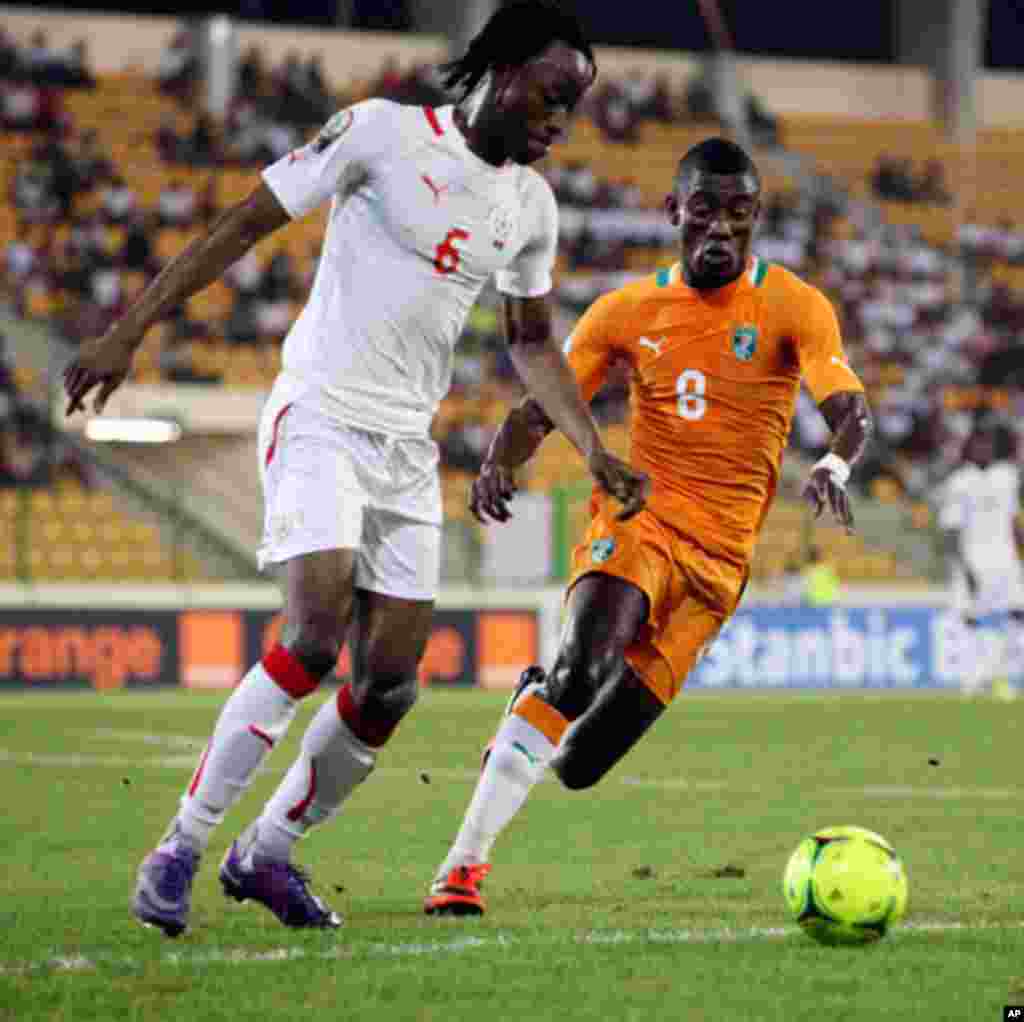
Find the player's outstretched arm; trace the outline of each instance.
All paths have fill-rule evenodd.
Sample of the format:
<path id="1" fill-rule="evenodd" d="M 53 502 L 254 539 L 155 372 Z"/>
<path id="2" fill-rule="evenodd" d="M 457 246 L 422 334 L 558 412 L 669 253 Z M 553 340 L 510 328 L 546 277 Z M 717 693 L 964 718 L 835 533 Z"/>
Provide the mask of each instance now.
<path id="1" fill-rule="evenodd" d="M 643 509 L 649 487 L 647 475 L 636 472 L 605 449 L 593 417 L 584 402 L 575 378 L 553 336 L 550 306 L 546 298 L 526 298 L 506 296 L 504 306 L 505 330 L 511 358 L 526 388 L 556 428 L 563 432 L 583 456 L 596 482 L 624 505 L 620 517 L 630 517 Z"/>
<path id="2" fill-rule="evenodd" d="M 148 329 L 180 304 L 212 283 L 259 241 L 291 220 L 266 184 L 261 183 L 247 198 L 225 211 L 204 235 L 192 242 L 168 263 L 121 319 L 101 338 L 84 343 L 64 372 L 64 386 L 68 399 L 67 416 L 84 407 L 86 399 L 93 388 L 99 388 L 93 403 L 94 412 L 100 413 L 110 396 L 127 376 L 135 352 L 141 344 Z"/>
<path id="3" fill-rule="evenodd" d="M 853 531 L 854 521 L 846 486 L 852 467 L 862 455 L 873 431 L 873 420 L 864 395 L 861 391 L 842 391 L 831 395 L 818 405 L 834 437 L 829 452 L 814 465 L 802 494 L 818 519 L 827 505 L 835 519 L 849 531 Z"/>

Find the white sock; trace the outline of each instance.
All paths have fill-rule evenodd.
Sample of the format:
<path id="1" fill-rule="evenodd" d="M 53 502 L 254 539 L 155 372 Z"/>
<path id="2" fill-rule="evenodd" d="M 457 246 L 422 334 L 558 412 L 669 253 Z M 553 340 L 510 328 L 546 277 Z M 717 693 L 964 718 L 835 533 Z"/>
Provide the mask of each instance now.
<path id="1" fill-rule="evenodd" d="M 513 714 L 503 720 L 455 841 L 438 871 L 436 879 L 441 881 L 456 866 L 487 862 L 495 840 L 522 807 L 534 785 L 540 780 L 554 755 L 556 748 L 549 739 L 530 723 Z"/>
<path id="2" fill-rule="evenodd" d="M 180 808 L 169 833 L 180 832 L 201 852 L 207 845 L 213 830 L 221 821 L 227 809 L 235 803 L 274 744 L 284 735 L 296 712 L 297 701 L 276 684 L 261 664 L 257 663 L 248 672 L 223 707 L 213 733 L 188 789 L 181 799 Z"/>
<path id="3" fill-rule="evenodd" d="M 256 825 L 256 834 L 251 853 L 254 857 L 274 861 L 288 861 L 293 844 L 312 827 L 333 817 L 351 793 L 371 772 L 376 760 L 376 749 L 367 745 L 354 736 L 339 715 L 336 698 L 332 697 L 316 713 L 303 738 L 300 753 L 266 806 Z"/>

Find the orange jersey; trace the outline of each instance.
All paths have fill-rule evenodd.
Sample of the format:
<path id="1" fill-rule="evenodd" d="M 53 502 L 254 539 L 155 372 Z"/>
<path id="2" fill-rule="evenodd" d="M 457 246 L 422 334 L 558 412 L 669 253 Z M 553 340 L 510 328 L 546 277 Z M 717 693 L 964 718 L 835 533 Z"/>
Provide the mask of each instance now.
<path id="1" fill-rule="evenodd" d="M 694 290 L 684 282 L 678 264 L 601 297 L 588 309 L 565 344 L 565 352 L 587 400 L 601 387 L 610 363 L 624 357 L 632 364 L 631 465 L 650 474 L 652 486 L 648 507 L 663 522 L 691 538 L 710 553 L 744 565 L 748 562 L 774 491 L 802 377 L 818 404 L 835 392 L 863 390 L 859 379 L 848 366 L 834 310 L 825 295 L 787 270 L 754 257 L 741 277 L 725 288 L 705 293 Z"/>

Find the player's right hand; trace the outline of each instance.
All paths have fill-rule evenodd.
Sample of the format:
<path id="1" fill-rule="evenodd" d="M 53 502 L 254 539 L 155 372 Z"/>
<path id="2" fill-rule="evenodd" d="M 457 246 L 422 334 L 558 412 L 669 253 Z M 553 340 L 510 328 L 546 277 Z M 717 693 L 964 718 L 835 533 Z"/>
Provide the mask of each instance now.
<path id="1" fill-rule="evenodd" d="M 590 457 L 588 467 L 595 480 L 604 491 L 618 500 L 623 506 L 617 516 L 618 520 L 625 520 L 631 518 L 644 509 L 650 489 L 650 480 L 646 473 L 634 471 L 628 464 L 602 448 Z"/>
<path id="2" fill-rule="evenodd" d="M 109 397 L 121 384 L 128 375 L 135 350 L 141 338 L 130 337 L 125 330 L 115 325 L 103 337 L 83 343 L 78 353 L 63 371 L 63 383 L 68 399 L 66 415 L 70 416 L 77 410 L 85 411 L 85 400 L 94 388 L 99 388 L 93 401 L 94 413 L 101 413 Z"/>
<path id="3" fill-rule="evenodd" d="M 469 506 L 472 513 L 482 524 L 488 524 L 492 521 L 505 522 L 512 518 L 508 506 L 517 489 L 513 472 L 492 461 L 486 459 L 472 485 Z"/>

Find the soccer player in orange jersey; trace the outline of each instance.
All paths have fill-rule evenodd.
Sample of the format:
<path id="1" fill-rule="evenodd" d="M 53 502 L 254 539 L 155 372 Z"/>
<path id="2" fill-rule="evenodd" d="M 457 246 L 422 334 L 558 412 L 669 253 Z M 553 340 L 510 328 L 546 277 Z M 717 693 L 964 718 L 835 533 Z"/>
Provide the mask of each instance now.
<path id="1" fill-rule="evenodd" d="M 565 625 L 557 658 L 549 673 L 533 666 L 525 672 L 486 757 L 481 778 L 451 851 L 439 869 L 424 907 L 428 914 L 480 914 L 485 908 L 479 889 L 494 840 L 516 813 L 549 764 L 570 789 L 588 788 L 602 778 L 660 716 L 737 605 L 747 582 L 756 539 L 773 496 L 801 380 L 805 380 L 833 434 L 831 449 L 812 469 L 803 494 L 819 517 L 826 507 L 850 530 L 853 520 L 845 484 L 872 431 L 861 382 L 847 364 L 834 311 L 824 295 L 786 270 L 750 254 L 762 200 L 759 172 L 743 149 L 723 139 L 708 139 L 683 157 L 665 206 L 670 222 L 679 228 L 680 262 L 599 299 L 587 310 L 564 348 L 586 398 L 595 395 L 612 361 L 625 357 L 632 365 L 632 465 L 650 475 L 651 490 L 645 511 L 623 521 L 613 501 L 595 491 L 590 527 L 574 554 Z M 507 520 L 515 473 L 553 427 L 535 401 L 529 399 L 506 417 L 473 488 L 472 509 L 483 522 Z"/>

